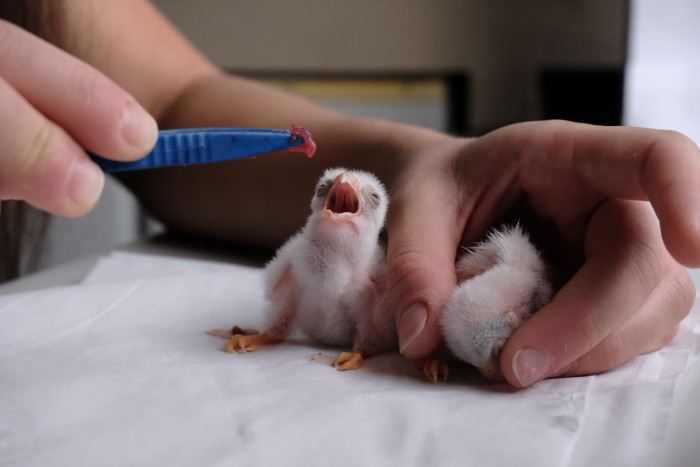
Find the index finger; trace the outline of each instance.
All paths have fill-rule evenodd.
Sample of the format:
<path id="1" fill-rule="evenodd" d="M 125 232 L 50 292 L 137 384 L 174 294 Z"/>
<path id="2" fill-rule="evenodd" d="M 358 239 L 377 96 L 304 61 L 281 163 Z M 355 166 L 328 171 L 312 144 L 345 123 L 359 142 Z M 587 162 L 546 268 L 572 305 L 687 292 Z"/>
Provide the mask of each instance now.
<path id="1" fill-rule="evenodd" d="M 392 199 L 387 222 L 388 242 L 387 256 L 389 295 L 395 310 L 400 350 L 407 358 L 423 358 L 432 353 L 442 340 L 438 322 L 439 313 L 449 298 L 456 284 L 454 262 L 459 236 L 455 233 L 462 230 L 455 228 L 455 197 L 443 190 L 447 186 L 439 172 L 422 171 L 420 176 L 405 181 Z"/>
<path id="2" fill-rule="evenodd" d="M 124 90 L 100 72 L 62 50 L 8 22 L 0 20 L 0 75 L 33 106 L 49 119 L 67 131 L 83 148 L 106 157 L 122 160 L 132 160 L 144 156 L 154 146 L 157 136 L 157 125 L 152 117 Z"/>

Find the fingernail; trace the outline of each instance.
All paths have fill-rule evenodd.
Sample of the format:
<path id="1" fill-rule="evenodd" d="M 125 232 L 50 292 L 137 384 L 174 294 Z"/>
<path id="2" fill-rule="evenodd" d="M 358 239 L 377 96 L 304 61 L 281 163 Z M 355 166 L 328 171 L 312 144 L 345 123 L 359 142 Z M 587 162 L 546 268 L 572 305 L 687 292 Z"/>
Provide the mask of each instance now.
<path id="1" fill-rule="evenodd" d="M 554 362 L 554 358 L 547 353 L 533 348 L 524 348 L 517 351 L 514 357 L 512 365 L 513 371 L 518 382 L 524 387 L 530 386 L 531 384 L 544 378 L 549 375 L 550 369 Z"/>
<path id="2" fill-rule="evenodd" d="M 138 104 L 133 101 L 129 101 L 125 107 L 122 116 L 122 134 L 124 139 L 134 147 L 142 151 L 148 151 L 154 146 L 158 136 L 158 127 L 155 119 Z"/>
<path id="3" fill-rule="evenodd" d="M 427 316 L 427 311 L 426 307 L 417 303 L 408 308 L 399 316 L 397 326 L 400 348 L 402 354 L 407 348 L 411 346 L 422 332 L 425 327 Z"/>
<path id="4" fill-rule="evenodd" d="M 104 183 L 104 174 L 100 168 L 93 162 L 86 157 L 80 157 L 75 163 L 71 172 L 68 184 L 69 195 L 74 203 L 81 206 L 92 206 L 97 200 L 101 194 Z"/>

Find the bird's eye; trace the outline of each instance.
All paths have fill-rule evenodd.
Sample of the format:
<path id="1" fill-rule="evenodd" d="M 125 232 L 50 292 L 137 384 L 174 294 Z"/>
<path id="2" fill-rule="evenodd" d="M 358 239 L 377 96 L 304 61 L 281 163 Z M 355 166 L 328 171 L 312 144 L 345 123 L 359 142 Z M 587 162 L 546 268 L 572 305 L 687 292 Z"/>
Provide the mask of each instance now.
<path id="1" fill-rule="evenodd" d="M 328 180 L 324 182 L 320 184 L 319 184 L 316 190 L 316 196 L 321 198 L 326 196 L 328 193 L 332 185 L 332 181 Z"/>
<path id="2" fill-rule="evenodd" d="M 375 207 L 379 206 L 381 199 L 380 195 L 379 194 L 375 192 L 371 192 L 369 196 L 369 201 L 372 206 Z"/>

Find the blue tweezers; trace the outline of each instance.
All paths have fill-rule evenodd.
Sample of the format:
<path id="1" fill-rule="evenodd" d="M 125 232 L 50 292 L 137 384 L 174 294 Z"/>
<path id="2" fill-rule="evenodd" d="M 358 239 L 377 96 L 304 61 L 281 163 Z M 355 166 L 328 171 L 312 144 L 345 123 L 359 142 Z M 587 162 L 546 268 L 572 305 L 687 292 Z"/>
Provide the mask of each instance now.
<path id="1" fill-rule="evenodd" d="M 304 139 L 294 135 L 288 130 L 245 128 L 187 128 L 189 129 L 161 130 L 156 144 L 153 150 L 143 158 L 132 162 L 123 162 L 106 159 L 90 153 L 91 158 L 106 172 L 114 172 L 215 162 L 252 156 L 290 148 L 304 143 Z"/>

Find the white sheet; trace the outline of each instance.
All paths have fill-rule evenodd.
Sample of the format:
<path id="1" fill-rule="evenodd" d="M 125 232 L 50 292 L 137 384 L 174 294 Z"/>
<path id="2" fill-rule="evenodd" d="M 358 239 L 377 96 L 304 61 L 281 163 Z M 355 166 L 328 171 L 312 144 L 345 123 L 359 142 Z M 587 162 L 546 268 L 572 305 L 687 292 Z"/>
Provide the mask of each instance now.
<path id="1" fill-rule="evenodd" d="M 598 376 L 544 381 L 527 390 L 516 391 L 503 384 L 487 384 L 467 370 L 442 384 L 427 383 L 413 365 L 394 353 L 369 359 L 360 371 L 340 373 L 318 362 L 334 356 L 337 350 L 299 341 L 264 348 L 255 354 L 233 355 L 221 351 L 224 341 L 204 334 L 206 329 L 238 326 L 264 328 L 260 269 L 232 265 L 120 253 L 101 260 L 83 284 L 0 297 L 0 464 L 16 466 L 64 466 L 374 465 L 625 466 L 653 465 L 661 447 L 677 380 L 700 350 L 700 329 L 697 310 L 683 322 L 679 336 L 665 349 L 637 358 L 617 370 Z"/>

